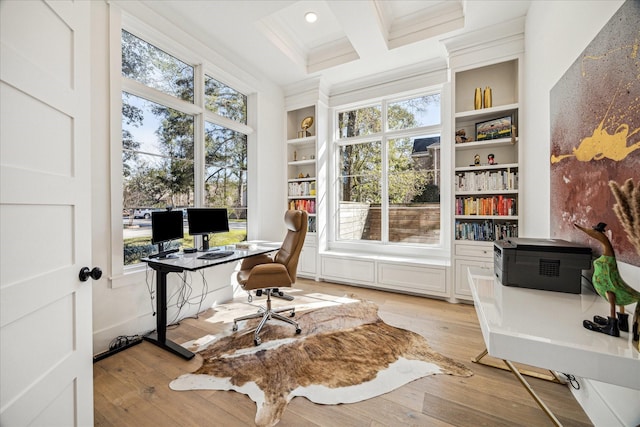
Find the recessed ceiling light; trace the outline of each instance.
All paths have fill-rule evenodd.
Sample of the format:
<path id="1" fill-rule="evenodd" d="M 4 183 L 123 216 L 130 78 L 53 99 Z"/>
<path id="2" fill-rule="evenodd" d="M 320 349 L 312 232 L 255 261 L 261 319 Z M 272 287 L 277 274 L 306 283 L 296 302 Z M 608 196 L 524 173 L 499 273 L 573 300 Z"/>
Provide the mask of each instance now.
<path id="1" fill-rule="evenodd" d="M 307 12 L 305 15 L 305 20 L 310 23 L 313 23 L 317 21 L 317 14 L 314 12 Z"/>

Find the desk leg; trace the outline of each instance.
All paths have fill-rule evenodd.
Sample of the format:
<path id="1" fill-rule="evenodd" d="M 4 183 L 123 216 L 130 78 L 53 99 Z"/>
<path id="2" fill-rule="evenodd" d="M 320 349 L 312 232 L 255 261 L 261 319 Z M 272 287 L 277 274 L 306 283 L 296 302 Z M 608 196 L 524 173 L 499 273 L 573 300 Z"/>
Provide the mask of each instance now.
<path id="1" fill-rule="evenodd" d="M 164 271 L 157 271 L 157 294 L 156 315 L 157 319 L 156 328 L 156 333 L 152 333 L 144 337 L 145 340 L 150 342 L 163 349 L 189 360 L 193 358 L 195 354 L 183 347 L 171 341 L 166 338 L 167 308 L 167 276 L 168 272 Z"/>
<path id="2" fill-rule="evenodd" d="M 562 425 L 560 422 L 551 411 L 534 391 L 525 379 L 520 373 L 516 367 L 509 361 L 503 360 L 507 366 L 529 393 L 539 406 L 546 414 L 551 420 L 555 426 L 561 427 Z"/>
<path id="3" fill-rule="evenodd" d="M 550 375 L 547 375 L 543 373 L 529 370 L 522 369 L 518 371 L 523 375 L 540 379 L 561 384 L 565 384 L 565 382 L 559 379 L 559 377 L 553 371 L 549 371 Z M 501 364 L 494 361 L 488 360 L 482 361 L 483 358 L 488 355 L 488 350 L 484 349 L 480 354 L 471 360 L 472 362 L 504 370 L 509 370 L 505 366 Z"/>

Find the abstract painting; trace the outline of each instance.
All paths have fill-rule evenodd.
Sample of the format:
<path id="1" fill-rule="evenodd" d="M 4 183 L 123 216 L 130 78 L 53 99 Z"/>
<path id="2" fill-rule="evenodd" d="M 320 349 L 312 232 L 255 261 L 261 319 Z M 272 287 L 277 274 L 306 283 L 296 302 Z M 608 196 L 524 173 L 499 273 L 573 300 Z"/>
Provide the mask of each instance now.
<path id="1" fill-rule="evenodd" d="M 640 256 L 633 247 L 613 209 L 616 200 L 609 186 L 611 180 L 621 185 L 630 177 L 637 183 L 640 179 L 640 57 L 640 0 L 627 0 L 607 23 L 550 91 L 551 154 L 550 159 L 551 210 L 550 221 L 551 237 L 592 245 L 596 254 L 598 248 L 595 243 L 573 227 L 574 223 L 590 227 L 601 222 L 606 223 L 618 261 L 640 266 Z"/>

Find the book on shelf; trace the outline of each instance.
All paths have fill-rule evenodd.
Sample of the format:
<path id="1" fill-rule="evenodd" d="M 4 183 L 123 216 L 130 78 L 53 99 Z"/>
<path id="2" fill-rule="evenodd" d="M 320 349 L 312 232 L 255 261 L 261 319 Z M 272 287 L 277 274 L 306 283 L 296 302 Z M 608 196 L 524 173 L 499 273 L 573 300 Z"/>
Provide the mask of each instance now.
<path id="1" fill-rule="evenodd" d="M 316 181 L 302 181 L 300 182 L 290 182 L 288 185 L 288 195 L 291 196 L 296 197 L 315 196 L 316 190 Z"/>
<path id="2" fill-rule="evenodd" d="M 473 215 L 512 216 L 517 215 L 517 205 L 515 197 L 507 197 L 500 195 L 496 196 L 486 197 L 456 197 L 455 210 L 455 215 Z"/>
<path id="3" fill-rule="evenodd" d="M 289 210 L 303 210 L 310 214 L 315 214 L 316 204 L 315 200 L 309 200 L 302 199 L 298 200 L 289 200 Z"/>
<path id="4" fill-rule="evenodd" d="M 514 190 L 518 190 L 518 172 L 509 169 L 498 171 L 489 170 L 480 172 L 470 171 L 460 172 L 456 173 L 454 185 L 456 190 L 461 191 L 489 191 Z"/>
<path id="5" fill-rule="evenodd" d="M 455 236 L 456 240 L 487 241 L 492 241 L 514 237 L 518 236 L 518 223 L 499 223 L 489 220 L 471 222 L 465 221 L 456 221 L 455 228 Z"/>

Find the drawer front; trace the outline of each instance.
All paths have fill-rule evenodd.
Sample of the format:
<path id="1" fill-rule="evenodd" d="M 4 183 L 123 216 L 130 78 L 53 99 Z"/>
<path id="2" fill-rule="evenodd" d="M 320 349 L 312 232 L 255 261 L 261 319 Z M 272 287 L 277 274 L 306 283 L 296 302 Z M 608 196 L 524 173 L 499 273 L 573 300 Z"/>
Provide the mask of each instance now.
<path id="1" fill-rule="evenodd" d="M 442 267 L 411 266 L 406 264 L 399 264 L 380 262 L 378 266 L 378 280 L 380 284 L 391 289 L 398 289 L 406 291 L 427 294 L 446 294 L 447 290 L 446 275 L 446 269 Z"/>
<path id="2" fill-rule="evenodd" d="M 475 245 L 455 244 L 455 255 L 458 256 L 470 257 L 483 258 L 493 258 L 493 244 L 481 245 Z"/>
<path id="3" fill-rule="evenodd" d="M 469 284 L 468 275 L 468 268 L 473 267 L 482 268 L 491 273 L 493 272 L 493 263 L 488 261 L 476 260 L 455 260 L 455 297 L 472 300 L 472 295 Z"/>
<path id="4" fill-rule="evenodd" d="M 348 259 L 338 258 L 323 256 L 321 261 L 322 277 L 333 278 L 340 280 L 351 280 L 358 281 L 362 283 L 371 283 L 375 282 L 375 263 L 372 261 L 368 261 Z"/>

